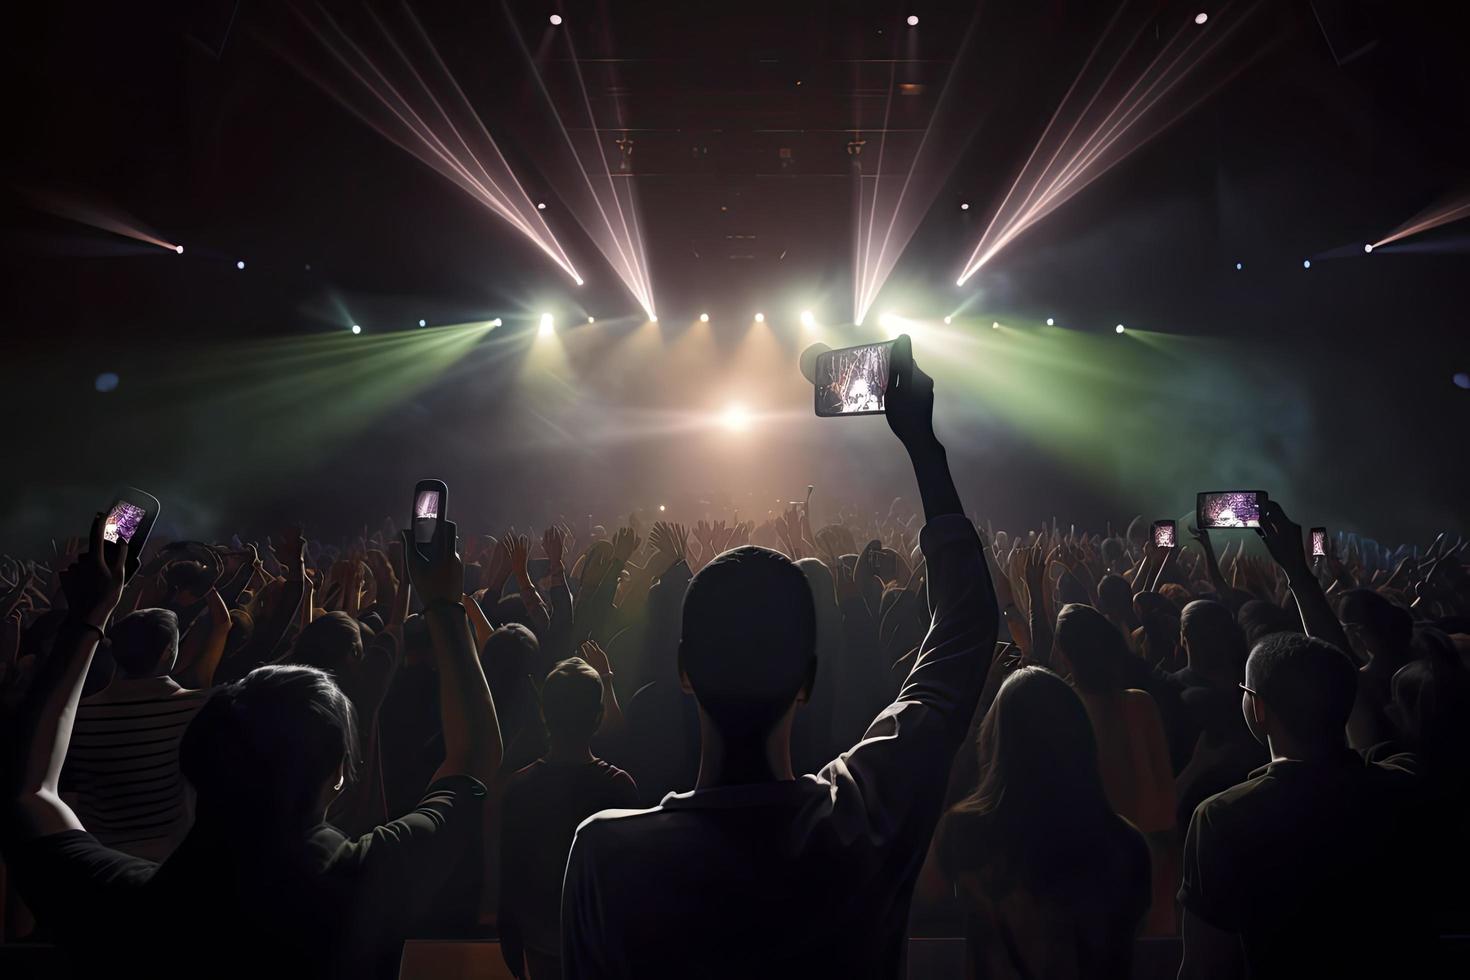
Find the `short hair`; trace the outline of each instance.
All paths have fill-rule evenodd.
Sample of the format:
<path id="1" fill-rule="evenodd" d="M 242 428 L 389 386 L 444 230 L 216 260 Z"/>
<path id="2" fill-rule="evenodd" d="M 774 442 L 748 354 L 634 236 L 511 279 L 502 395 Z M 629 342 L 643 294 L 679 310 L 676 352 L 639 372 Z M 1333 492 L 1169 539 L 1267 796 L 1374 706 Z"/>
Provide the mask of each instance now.
<path id="1" fill-rule="evenodd" d="M 604 686 L 601 676 L 581 657 L 573 657 L 557 663 L 546 677 L 541 690 L 541 712 L 548 732 L 555 741 L 574 744 L 587 742 L 595 734 L 603 719 Z"/>
<path id="2" fill-rule="evenodd" d="M 179 639 L 178 618 L 172 610 L 157 608 L 146 608 L 129 613 L 114 623 L 108 633 L 111 656 L 124 676 L 135 678 L 167 675 L 172 670 L 177 656 Z"/>
<path id="3" fill-rule="evenodd" d="M 1339 609 L 1339 616 L 1343 622 L 1357 624 L 1369 633 L 1398 650 L 1406 650 L 1413 640 L 1413 618 L 1407 610 L 1370 588 L 1356 588 L 1346 591 L 1343 595 Z"/>
<path id="4" fill-rule="evenodd" d="M 1123 689 L 1125 676 L 1124 663 L 1132 655 L 1120 631 L 1095 608 L 1086 604 L 1072 603 L 1063 607 L 1058 615 L 1054 641 L 1072 665 L 1072 680 L 1079 690 L 1095 693 Z"/>
<path id="5" fill-rule="evenodd" d="M 703 568 L 691 581 L 684 597 L 679 663 L 700 703 L 721 733 L 729 737 L 747 738 L 767 734 L 802 688 L 813 680 L 815 666 L 815 606 L 806 575 L 783 554 L 759 546 L 745 546 L 725 552 Z"/>
<path id="6" fill-rule="evenodd" d="M 1301 633 L 1301 625 L 1299 619 L 1274 602 L 1258 599 L 1251 599 L 1242 605 L 1237 614 L 1237 620 L 1245 635 L 1248 646 L 1253 647 L 1264 638 L 1270 635 L 1280 633 Z"/>
<path id="7" fill-rule="evenodd" d="M 1120 575 L 1110 573 L 1102 577 L 1097 584 L 1098 606 L 1103 612 L 1111 614 L 1130 622 L 1136 622 L 1136 617 L 1133 610 L 1133 590 L 1131 584 Z"/>
<path id="8" fill-rule="evenodd" d="M 327 672 L 298 665 L 268 665 L 216 690 L 191 721 L 180 742 L 180 769 L 196 791 L 199 812 L 255 833 L 300 829 L 320 819 L 319 801 L 323 787 L 341 765 L 350 779 L 358 762 L 357 716 L 353 705 Z"/>
<path id="9" fill-rule="evenodd" d="M 317 617 L 299 633 L 288 658 L 289 662 L 317 668 L 339 675 L 355 666 L 362 656 L 363 650 L 362 630 L 359 622 L 343 611 L 333 611 Z"/>
<path id="10" fill-rule="evenodd" d="M 1200 666 L 1227 672 L 1241 678 L 1248 651 L 1243 632 L 1230 609 L 1219 601 L 1199 599 L 1186 604 L 1182 612 L 1180 622 L 1180 632 L 1189 646 L 1190 655 Z"/>
<path id="11" fill-rule="evenodd" d="M 1247 661 L 1245 686 L 1256 693 L 1291 734 L 1313 745 L 1339 744 L 1345 737 L 1345 727 L 1352 710 L 1358 687 L 1357 670 L 1347 655 L 1326 641 L 1294 633 L 1277 633 L 1268 636 L 1254 646 Z"/>
<path id="12" fill-rule="evenodd" d="M 164 570 L 164 579 L 171 593 L 183 590 L 196 595 L 203 595 L 214 585 L 215 577 L 208 567 L 198 561 L 175 561 Z"/>

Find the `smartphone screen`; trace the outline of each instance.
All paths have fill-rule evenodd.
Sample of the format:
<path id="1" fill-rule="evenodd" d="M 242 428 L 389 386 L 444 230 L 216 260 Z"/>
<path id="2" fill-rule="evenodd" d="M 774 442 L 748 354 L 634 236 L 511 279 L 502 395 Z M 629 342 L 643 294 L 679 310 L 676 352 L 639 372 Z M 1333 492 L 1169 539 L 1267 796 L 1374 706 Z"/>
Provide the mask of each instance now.
<path id="1" fill-rule="evenodd" d="M 1311 537 L 1311 555 L 1314 557 L 1325 557 L 1327 554 L 1327 531 L 1325 527 L 1317 527 L 1311 529 L 1310 533 Z"/>
<path id="2" fill-rule="evenodd" d="M 415 543 L 426 544 L 432 541 L 436 525 L 441 513 L 441 492 L 436 489 L 420 489 L 416 494 L 414 506 L 414 529 Z"/>
<path id="3" fill-rule="evenodd" d="M 1158 548 L 1172 548 L 1176 546 L 1176 525 L 1174 520 L 1160 520 L 1152 523 L 1152 537 L 1154 546 Z"/>
<path id="4" fill-rule="evenodd" d="M 894 341 L 884 342 L 822 352 L 817 358 L 814 375 L 816 415 L 820 417 L 879 414 L 885 413 L 885 397 L 889 379 L 891 351 Z"/>
<path id="5" fill-rule="evenodd" d="M 1260 505 L 1266 494 L 1259 491 L 1216 491 L 1199 493 L 1197 501 L 1198 526 L 1202 528 L 1260 528 Z"/>
<path id="6" fill-rule="evenodd" d="M 146 509 L 126 500 L 119 500 L 113 505 L 104 522 L 103 539 L 108 543 L 131 542 L 146 516 Z"/>

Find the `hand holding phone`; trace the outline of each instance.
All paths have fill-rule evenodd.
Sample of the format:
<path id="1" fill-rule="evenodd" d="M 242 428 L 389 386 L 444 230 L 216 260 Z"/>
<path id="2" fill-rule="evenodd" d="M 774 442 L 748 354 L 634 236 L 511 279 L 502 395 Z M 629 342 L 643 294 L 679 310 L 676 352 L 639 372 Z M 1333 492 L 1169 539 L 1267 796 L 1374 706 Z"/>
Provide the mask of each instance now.
<path id="1" fill-rule="evenodd" d="M 137 571 L 142 553 L 161 508 L 157 498 L 136 488 L 126 487 L 117 494 L 103 521 L 101 532 L 101 545 L 106 563 L 111 564 L 121 542 L 127 542 L 126 574 L 130 578 Z"/>
<path id="2" fill-rule="evenodd" d="M 886 398 L 890 380 L 890 362 L 895 340 L 821 352 L 817 357 L 814 373 L 816 415 L 820 417 L 884 414 L 886 410 Z"/>
<path id="3" fill-rule="evenodd" d="M 1310 529 L 1311 549 L 1311 556 L 1315 558 L 1322 557 L 1327 557 L 1328 553 L 1327 548 L 1327 529 L 1324 527 L 1315 527 Z"/>

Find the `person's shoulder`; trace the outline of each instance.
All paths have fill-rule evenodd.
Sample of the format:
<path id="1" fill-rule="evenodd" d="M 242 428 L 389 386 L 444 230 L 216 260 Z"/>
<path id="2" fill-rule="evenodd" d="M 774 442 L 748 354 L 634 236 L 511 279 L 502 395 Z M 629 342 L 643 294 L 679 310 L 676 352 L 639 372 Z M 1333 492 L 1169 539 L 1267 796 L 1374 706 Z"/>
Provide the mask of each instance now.
<path id="1" fill-rule="evenodd" d="M 1203 800 L 1195 809 L 1192 823 L 1213 824 L 1232 823 L 1269 804 L 1274 794 L 1275 782 L 1269 770 L 1255 772 L 1241 782 Z"/>
<path id="2" fill-rule="evenodd" d="M 604 809 L 585 818 L 577 827 L 575 838 L 577 847 L 585 852 L 589 849 L 620 848 L 631 842 L 641 839 L 656 829 L 666 813 L 661 806 L 644 809 Z"/>
<path id="3" fill-rule="evenodd" d="M 635 786 L 635 782 L 629 773 L 602 759 L 596 759 L 594 765 L 597 776 L 609 783 L 624 783 Z"/>

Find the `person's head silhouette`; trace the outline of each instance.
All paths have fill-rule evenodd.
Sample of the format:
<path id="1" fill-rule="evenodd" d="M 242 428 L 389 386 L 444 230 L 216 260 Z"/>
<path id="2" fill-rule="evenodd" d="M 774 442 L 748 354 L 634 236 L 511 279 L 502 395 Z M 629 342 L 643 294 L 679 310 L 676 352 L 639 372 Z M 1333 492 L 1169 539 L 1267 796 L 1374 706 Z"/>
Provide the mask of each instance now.
<path id="1" fill-rule="evenodd" d="M 1256 643 L 1247 662 L 1241 708 L 1252 734 L 1276 755 L 1298 759 L 1317 759 L 1341 752 L 1346 746 L 1345 728 L 1355 700 L 1358 685 L 1356 668 L 1345 654 L 1327 642 L 1295 633 L 1276 633 Z"/>
<path id="2" fill-rule="evenodd" d="M 720 555 L 694 577 L 685 595 L 679 655 L 681 685 L 698 700 L 703 738 L 700 784 L 750 782 L 790 777 L 789 747 L 792 715 L 796 704 L 809 698 L 816 671 L 814 602 L 805 574 L 782 553 L 748 545 Z"/>
<path id="3" fill-rule="evenodd" d="M 121 677 L 131 679 L 167 676 L 173 669 L 177 658 L 179 639 L 178 620 L 174 611 L 158 608 L 139 609 L 118 619 L 107 633 L 111 655 Z"/>

